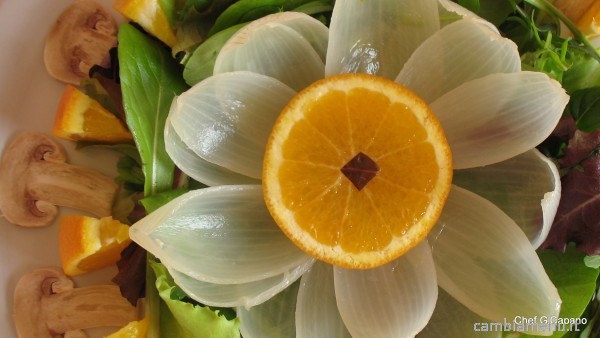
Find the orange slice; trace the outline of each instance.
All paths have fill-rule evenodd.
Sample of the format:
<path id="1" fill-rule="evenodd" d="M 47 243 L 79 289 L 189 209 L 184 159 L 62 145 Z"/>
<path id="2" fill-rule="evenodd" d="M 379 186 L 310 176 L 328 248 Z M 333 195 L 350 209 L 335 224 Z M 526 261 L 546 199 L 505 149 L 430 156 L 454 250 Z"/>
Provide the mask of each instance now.
<path id="1" fill-rule="evenodd" d="M 100 219 L 79 215 L 68 215 L 61 218 L 59 226 L 59 248 L 61 261 L 64 272 L 70 276 L 75 276 L 115 264 L 120 258 L 121 251 L 131 243 L 129 236 L 129 226 L 109 217 L 105 217 Z"/>
<path id="2" fill-rule="evenodd" d="M 268 142 L 263 165 L 263 187 L 266 204 L 275 221 L 293 242 L 306 252 L 321 260 L 343 267 L 358 269 L 376 267 L 397 258 L 424 239 L 439 217 L 450 188 L 452 176 L 451 153 L 440 124 L 427 105 L 411 91 L 392 81 L 379 77 L 363 74 L 345 74 L 318 81 L 299 93 L 284 109 L 274 126 Z"/>
<path id="3" fill-rule="evenodd" d="M 174 31 L 169 22 L 165 13 L 160 6 L 159 1 L 153 0 L 115 0 L 113 7 L 125 17 L 137 23 L 145 30 L 150 33 L 169 46 L 172 47 L 176 44 L 177 40 Z"/>
<path id="4" fill-rule="evenodd" d="M 143 320 L 137 321 L 130 322 L 130 323 L 116 332 L 112 334 L 105 337 L 106 338 L 147 338 L 148 323 L 148 319 L 144 318 Z"/>
<path id="5" fill-rule="evenodd" d="M 571 21 L 576 22 L 580 19 L 592 4 L 596 0 L 555 0 L 554 5 L 568 17 Z"/>
<path id="6" fill-rule="evenodd" d="M 123 125 L 119 119 L 112 113 L 104 108 L 101 104 L 73 86 L 68 85 L 65 89 L 56 112 L 53 130 L 54 135 L 61 138 L 74 141 L 89 141 L 113 143 L 122 142 L 127 142 L 132 140 L 132 135 Z"/>
<path id="7" fill-rule="evenodd" d="M 596 0 L 586 11 L 577 22 L 577 27 L 583 34 L 591 37 L 595 37 L 600 35 L 600 0 Z"/>

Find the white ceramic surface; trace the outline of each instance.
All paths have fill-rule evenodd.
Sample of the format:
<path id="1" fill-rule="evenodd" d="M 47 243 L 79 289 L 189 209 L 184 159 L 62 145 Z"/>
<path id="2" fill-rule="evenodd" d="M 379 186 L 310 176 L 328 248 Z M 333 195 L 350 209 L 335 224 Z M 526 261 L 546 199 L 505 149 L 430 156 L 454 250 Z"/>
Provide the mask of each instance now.
<path id="1" fill-rule="evenodd" d="M 43 132 L 50 135 L 56 107 L 65 85 L 48 76 L 43 64 L 43 51 L 45 36 L 61 12 L 70 4 L 72 0 L 0 0 L 0 150 L 17 132 L 27 130 Z M 16 283 L 22 275 L 35 268 L 60 267 L 57 242 L 57 224 L 42 228 L 23 228 L 9 223 L 0 216 L 0 337 L 10 338 L 16 336 L 11 316 L 13 292 Z M 116 155 L 110 151 L 97 149 L 75 150 L 74 143 L 61 141 L 67 151 L 70 163 L 91 166 L 108 175 L 114 176 Z M 106 269 L 74 279 L 78 286 L 94 283 L 105 283 L 110 281 L 117 269 Z M 98 0 L 110 8 L 112 0 Z M 60 213 L 73 213 L 77 211 L 62 208 Z M 102 336 L 98 331 L 92 332 L 91 336 Z M 118 15 L 113 11 L 117 19 L 122 21 Z"/>

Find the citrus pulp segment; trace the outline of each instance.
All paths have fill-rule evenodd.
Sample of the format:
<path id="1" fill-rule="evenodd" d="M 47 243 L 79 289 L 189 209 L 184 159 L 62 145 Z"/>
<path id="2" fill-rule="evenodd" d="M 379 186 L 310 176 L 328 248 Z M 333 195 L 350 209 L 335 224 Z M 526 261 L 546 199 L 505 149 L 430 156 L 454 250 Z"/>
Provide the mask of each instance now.
<path id="1" fill-rule="evenodd" d="M 59 226 L 59 248 L 61 261 L 64 272 L 70 276 L 75 276 L 102 268 L 116 263 L 120 258 L 121 251 L 131 243 L 129 236 L 129 226 L 109 217 L 104 217 L 100 219 L 79 215 L 67 215 L 61 218 Z"/>
<path id="2" fill-rule="evenodd" d="M 114 114 L 103 107 L 100 103 L 73 86 L 67 85 L 64 91 L 57 109 L 52 133 L 56 136 L 65 139 L 75 141 L 89 141 L 113 143 L 122 142 L 128 142 L 132 140 L 132 135 L 118 118 Z"/>
<path id="3" fill-rule="evenodd" d="M 366 74 L 344 74 L 318 81 L 298 94 L 284 109 L 274 126 L 267 145 L 263 167 L 263 187 L 265 200 L 271 214 L 288 237 L 306 252 L 329 263 L 350 268 L 369 268 L 381 265 L 398 257 L 421 241 L 437 221 L 450 188 L 452 175 L 451 153 L 440 125 L 428 106 L 409 90 L 390 80 Z"/>

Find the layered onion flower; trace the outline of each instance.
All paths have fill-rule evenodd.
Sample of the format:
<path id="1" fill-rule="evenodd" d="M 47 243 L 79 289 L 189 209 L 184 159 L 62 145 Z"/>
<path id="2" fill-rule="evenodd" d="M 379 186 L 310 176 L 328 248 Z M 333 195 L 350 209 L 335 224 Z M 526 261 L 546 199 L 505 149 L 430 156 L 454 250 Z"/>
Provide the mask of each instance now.
<path id="1" fill-rule="evenodd" d="M 165 131 L 167 151 L 177 165 L 189 176 L 212 187 L 186 193 L 133 225 L 130 236 L 165 264 L 179 286 L 193 298 L 207 305 L 238 307 L 243 337 L 264 337 L 266 332 L 302 337 L 405 337 L 416 336 L 472 336 L 474 322 L 512 322 L 515 318 L 558 317 L 561 301 L 535 253 L 550 229 L 560 197 L 560 183 L 557 168 L 534 148 L 554 129 L 569 98 L 556 82 L 540 73 L 522 71 L 517 47 L 509 40 L 502 38 L 494 26 L 460 7 L 446 0 L 337 0 L 329 29 L 317 20 L 301 13 L 280 13 L 258 20 L 237 33 L 219 53 L 213 75 L 174 100 Z M 277 115 L 296 93 L 320 78 L 347 72 L 360 72 L 386 77 L 407 86 L 428 103 L 442 125 L 453 154 L 454 180 L 440 219 L 426 239 L 403 256 L 380 267 L 364 270 L 350 270 L 317 261 L 296 247 L 277 227 L 264 204 L 260 180 L 266 142 Z M 540 334 L 535 327 L 524 327 L 524 331 Z"/>

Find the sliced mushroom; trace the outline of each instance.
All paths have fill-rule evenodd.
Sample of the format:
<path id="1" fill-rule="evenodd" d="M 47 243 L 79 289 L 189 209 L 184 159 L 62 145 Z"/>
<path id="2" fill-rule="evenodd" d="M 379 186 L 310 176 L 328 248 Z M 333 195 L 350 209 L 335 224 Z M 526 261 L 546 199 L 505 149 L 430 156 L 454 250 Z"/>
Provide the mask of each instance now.
<path id="1" fill-rule="evenodd" d="M 17 284 L 14 295 L 13 318 L 19 338 L 86 337 L 82 330 L 97 327 L 121 327 L 132 321 L 137 320 L 137 309 L 122 297 L 117 286 L 111 285 L 102 285 L 74 288 L 73 282 L 59 270 L 53 269 L 37 269 L 23 276 Z"/>
<path id="2" fill-rule="evenodd" d="M 62 13 L 47 37 L 44 52 L 44 62 L 50 75 L 63 82 L 79 85 L 81 79 L 87 77 L 90 69 L 95 64 L 101 65 L 109 53 L 110 48 L 116 44 L 117 25 L 110 13 L 94 0 L 77 0 Z"/>
<path id="3" fill-rule="evenodd" d="M 3 215 L 9 222 L 24 226 L 41 226 L 50 224 L 58 214 L 56 205 L 68 207 L 88 212 L 97 217 L 103 217 L 111 215 L 112 205 L 117 192 L 118 186 L 113 179 L 102 174 L 95 170 L 66 163 L 66 156 L 64 150 L 59 145 L 46 135 L 33 132 L 25 132 L 17 135 L 14 139 L 5 149 L 0 164 L 0 209 Z"/>

